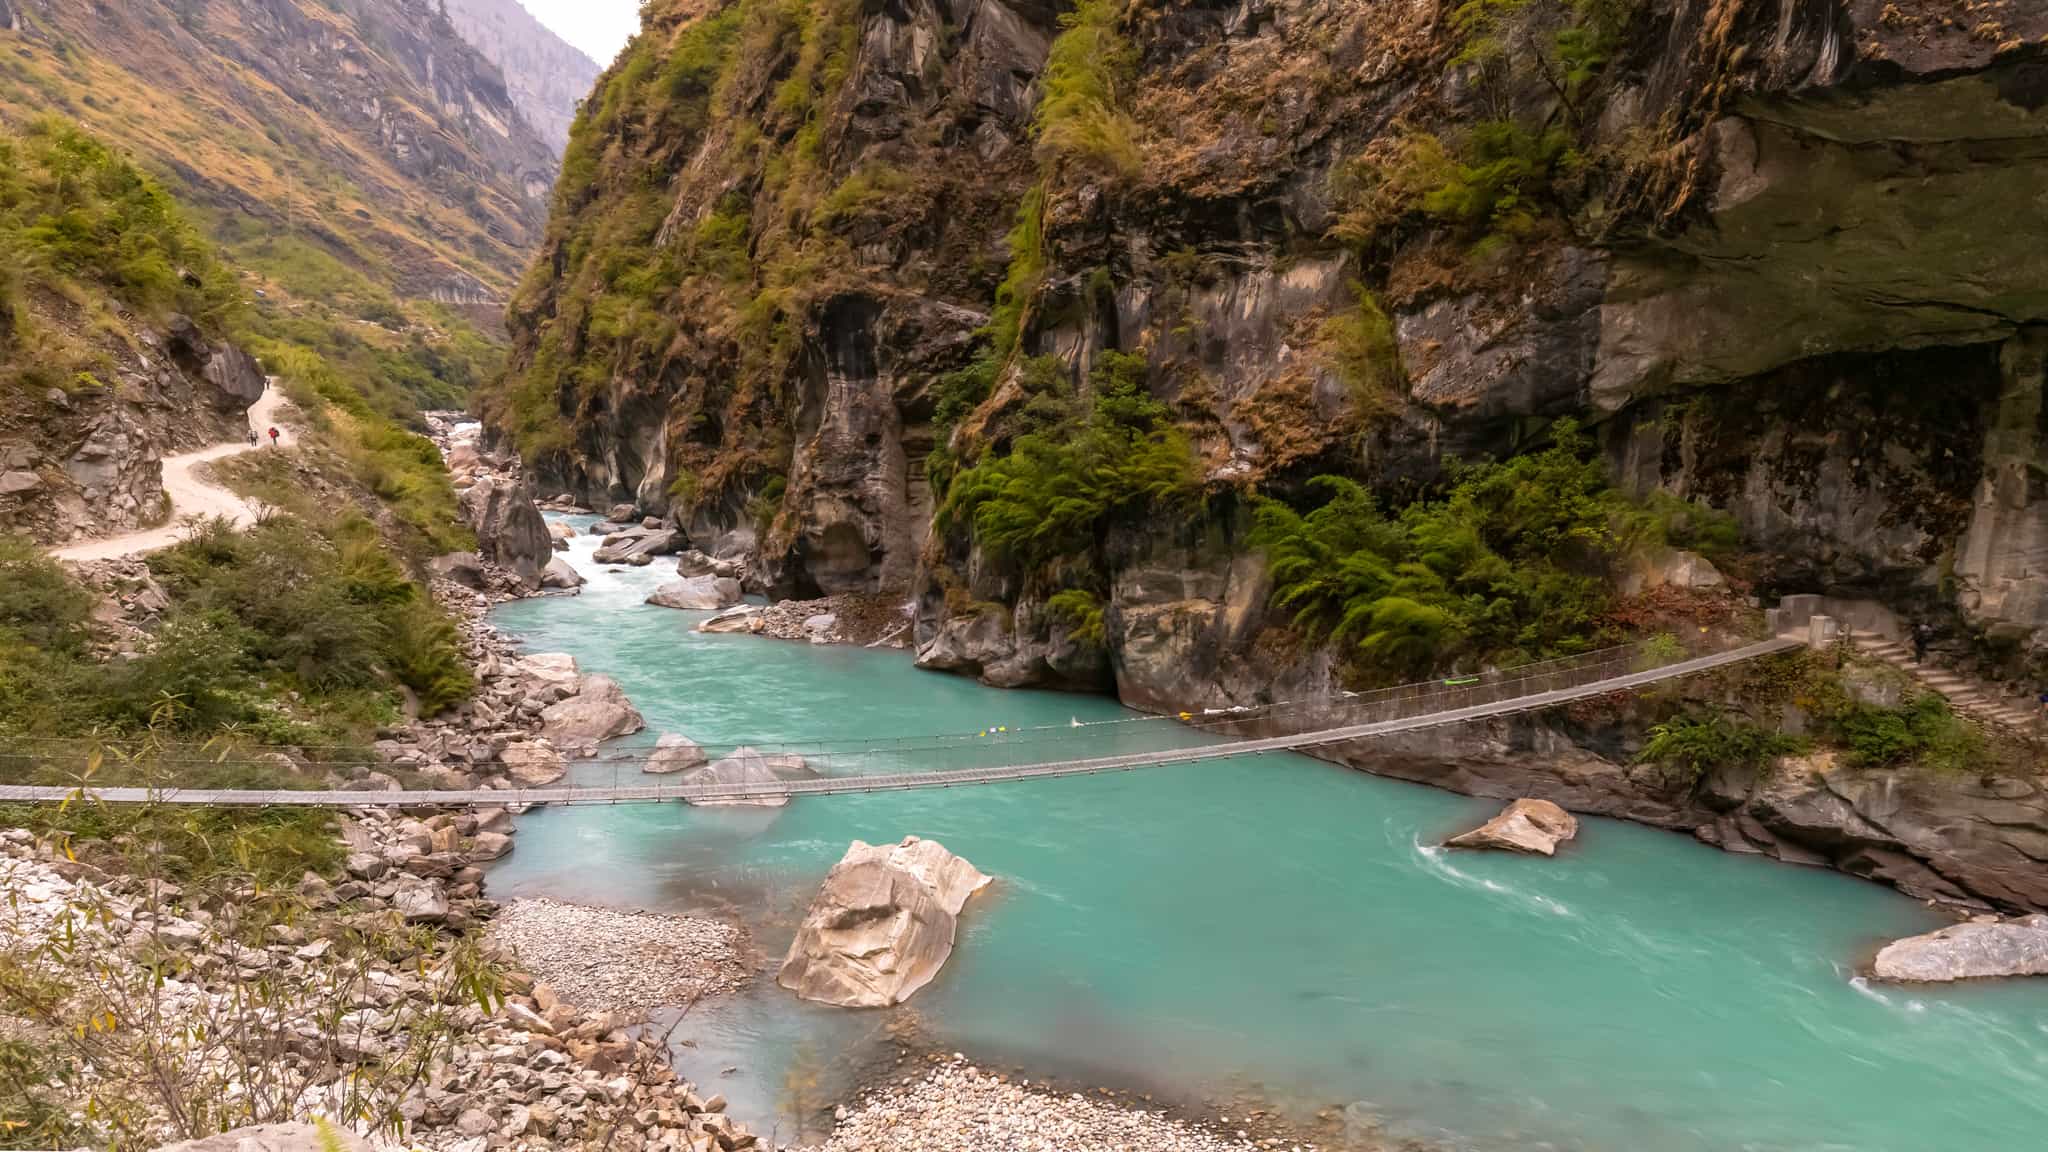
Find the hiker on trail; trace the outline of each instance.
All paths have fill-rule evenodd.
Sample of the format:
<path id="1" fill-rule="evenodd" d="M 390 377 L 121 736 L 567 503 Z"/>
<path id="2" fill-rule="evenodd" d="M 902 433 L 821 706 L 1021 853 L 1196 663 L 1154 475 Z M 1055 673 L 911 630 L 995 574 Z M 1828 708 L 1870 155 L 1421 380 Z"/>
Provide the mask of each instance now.
<path id="1" fill-rule="evenodd" d="M 273 446 L 277 447 L 280 437 L 280 430 L 273 426 L 268 429 L 268 435 Z"/>
<path id="2" fill-rule="evenodd" d="M 252 427 L 247 430 L 247 438 L 250 446 L 257 446 L 259 442 L 259 436 L 255 429 Z"/>
<path id="3" fill-rule="evenodd" d="M 1928 646 L 1932 635 L 1932 627 L 1924 622 L 1915 627 L 1912 638 L 1915 664 L 1924 663 Z"/>

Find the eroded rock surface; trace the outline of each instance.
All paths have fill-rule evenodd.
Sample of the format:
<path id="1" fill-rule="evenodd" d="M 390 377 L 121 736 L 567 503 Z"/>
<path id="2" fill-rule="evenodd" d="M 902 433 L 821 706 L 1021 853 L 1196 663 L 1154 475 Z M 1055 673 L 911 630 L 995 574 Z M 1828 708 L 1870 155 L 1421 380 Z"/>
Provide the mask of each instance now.
<path id="1" fill-rule="evenodd" d="M 958 917 L 967 900 L 992 880 L 936 842 L 910 836 L 897 845 L 872 845 L 856 840 L 827 876 L 805 917 L 778 975 L 778 982 L 804 999 L 848 1007 L 884 1007 L 904 1002 L 934 978 L 952 951 Z"/>
<path id="2" fill-rule="evenodd" d="M 1531 854 L 1554 855 L 1559 844 L 1575 838 L 1578 826 L 1575 818 L 1559 806 L 1546 800 L 1517 799 L 1499 814 L 1477 829 L 1451 838 L 1444 843 L 1446 847 L 1474 849 L 1496 849 Z"/>

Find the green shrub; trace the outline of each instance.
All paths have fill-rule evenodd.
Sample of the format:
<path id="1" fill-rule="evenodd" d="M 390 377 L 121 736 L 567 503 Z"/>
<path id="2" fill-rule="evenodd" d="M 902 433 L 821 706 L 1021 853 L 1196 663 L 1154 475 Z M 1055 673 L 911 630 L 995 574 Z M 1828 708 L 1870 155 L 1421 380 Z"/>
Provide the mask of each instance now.
<path id="1" fill-rule="evenodd" d="M 1319 336 L 1327 357 L 1351 393 L 1360 417 L 1368 419 L 1390 410 L 1405 392 L 1405 380 L 1393 325 L 1376 296 L 1361 283 L 1351 285 L 1358 305 L 1325 321 Z"/>
<path id="2" fill-rule="evenodd" d="M 1910 762 L 1939 771 L 1972 771 L 1982 769 L 1988 760 L 1982 735 L 1974 726 L 1956 715 L 1941 695 L 1925 691 L 1897 708 L 1889 709 L 1847 700 L 1830 719 L 1830 728 L 1845 747 L 1847 763 L 1855 767 L 1888 767 Z"/>
<path id="3" fill-rule="evenodd" d="M 1355 243 L 1371 243 L 1406 219 L 1418 218 L 1451 228 L 1479 252 L 1529 235 L 1543 218 L 1563 216 L 1567 208 L 1559 185 L 1578 171 L 1584 162 L 1564 127 L 1554 125 L 1533 131 L 1509 119 L 1471 124 L 1454 151 L 1438 136 L 1418 129 L 1404 129 L 1384 162 L 1362 162 L 1341 173 L 1337 191 L 1348 203 L 1334 231 Z"/>
<path id="4" fill-rule="evenodd" d="M 1192 499 L 1200 487 L 1193 454 L 1185 436 L 1166 422 L 1167 410 L 1146 390 L 1143 356 L 1104 352 L 1091 373 L 1092 398 L 1082 413 L 1064 391 L 1065 364 L 1054 357 L 1025 362 L 1020 373 L 1033 397 L 1020 416 L 1025 430 L 1012 441 L 1008 454 L 984 459 L 953 477 L 940 508 L 940 524 L 969 524 L 977 544 L 1034 568 L 1057 557 L 1084 552 L 1112 517 L 1147 509 L 1167 511 Z"/>
<path id="5" fill-rule="evenodd" d="M 1105 644 L 1104 607 L 1099 597 L 1086 589 L 1065 589 L 1050 597 L 1046 604 L 1047 615 L 1054 620 L 1069 625 L 1071 638 L 1078 642 L 1099 645 Z"/>
<path id="6" fill-rule="evenodd" d="M 1804 751 L 1809 743 L 1800 738 L 1761 728 L 1741 719 L 1717 716 L 1710 718 L 1684 717 L 1654 726 L 1638 760 L 1672 766 L 1682 772 L 1682 783 L 1689 789 L 1703 774 L 1716 767 L 1762 768 L 1779 757 Z"/>
<path id="7" fill-rule="evenodd" d="M 1562 422 L 1548 450 L 1503 461 L 1455 468 L 1449 491 L 1387 516 L 1361 484 L 1338 476 L 1316 476 L 1308 488 L 1324 502 L 1305 513 L 1273 499 L 1255 500 L 1252 545 L 1265 553 L 1275 586 L 1272 602 L 1312 636 L 1352 645 L 1357 664 L 1383 674 L 1414 675 L 1476 661 L 1513 663 L 1585 650 L 1603 638 L 1600 618 L 1610 599 L 1604 569 L 1623 544 L 1614 527 L 1627 503 L 1608 487 L 1603 464 L 1588 457 L 1589 443 L 1573 423 Z"/>

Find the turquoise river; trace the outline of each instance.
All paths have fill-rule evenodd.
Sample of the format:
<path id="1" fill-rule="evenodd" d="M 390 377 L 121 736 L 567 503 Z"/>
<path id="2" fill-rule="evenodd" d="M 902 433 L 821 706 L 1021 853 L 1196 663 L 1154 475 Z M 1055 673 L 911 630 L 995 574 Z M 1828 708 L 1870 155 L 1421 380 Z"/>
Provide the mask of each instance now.
<path id="1" fill-rule="evenodd" d="M 898 1015 L 913 1011 L 922 1036 L 993 1065 L 1200 1101 L 1249 1092 L 1304 1111 L 1359 1102 L 1400 1134 L 1472 1149 L 1998 1152 L 2048 1146 L 2048 985 L 2017 983 L 1933 990 L 1866 986 L 1854 970 L 1879 941 L 1941 924 L 1934 912 L 1881 887 L 1831 873 L 1725 854 L 1673 834 L 1596 818 L 1557 860 L 1440 852 L 1428 846 L 1490 814 L 1491 805 L 1286 754 L 1114 775 L 935 791 L 811 798 L 777 811 L 628 806 L 539 810 L 522 817 L 515 852 L 492 872 L 492 893 L 737 916 L 748 924 L 763 973 L 748 992 L 697 1007 L 677 1031 L 681 1071 L 729 1098 L 740 1117 L 783 1136 L 834 1096 Z M 581 595 L 508 603 L 492 619 L 531 651 L 565 651 L 623 684 L 655 733 L 674 730 L 709 745 L 909 737 L 1007 727 L 1067 726 L 1059 755 L 1191 737 L 1162 721 L 1071 728 L 1131 716 L 1106 699 L 1005 691 L 914 669 L 905 653 L 693 633 L 701 616 L 641 604 L 672 568 L 600 569 L 586 535 L 569 555 L 591 582 Z M 942 975 L 904 1010 L 855 1013 L 801 1004 L 773 984 L 773 968 L 816 884 L 852 839 L 894 841 L 909 833 L 936 839 L 1000 879 L 965 911 L 960 945 Z M 636 770 L 598 762 L 571 777 L 589 783 Z"/>

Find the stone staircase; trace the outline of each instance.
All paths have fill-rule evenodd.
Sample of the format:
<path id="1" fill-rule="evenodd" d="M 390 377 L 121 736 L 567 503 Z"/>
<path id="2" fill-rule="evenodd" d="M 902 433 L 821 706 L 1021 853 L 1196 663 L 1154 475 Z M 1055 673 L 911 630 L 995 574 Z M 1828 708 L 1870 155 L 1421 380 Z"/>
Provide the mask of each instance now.
<path id="1" fill-rule="evenodd" d="M 2025 707 L 2009 703 L 1985 685 L 1933 665 L 1915 662 L 1909 646 L 1869 631 L 1855 631 L 1850 634 L 1851 645 L 1860 653 L 1886 662 L 1906 672 L 1923 686 L 1944 696 L 1955 711 L 1979 720 L 1998 724 L 2025 735 L 2040 735 L 2042 727 L 2036 714 Z"/>

